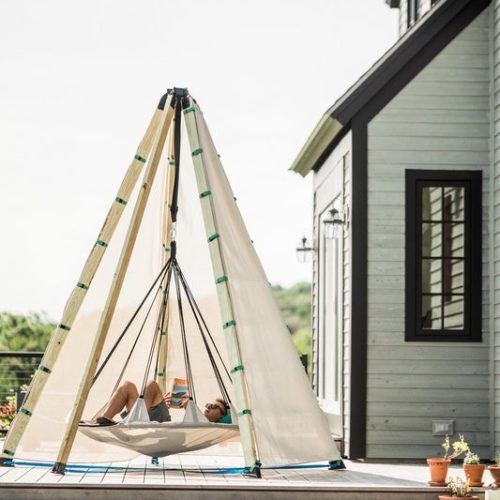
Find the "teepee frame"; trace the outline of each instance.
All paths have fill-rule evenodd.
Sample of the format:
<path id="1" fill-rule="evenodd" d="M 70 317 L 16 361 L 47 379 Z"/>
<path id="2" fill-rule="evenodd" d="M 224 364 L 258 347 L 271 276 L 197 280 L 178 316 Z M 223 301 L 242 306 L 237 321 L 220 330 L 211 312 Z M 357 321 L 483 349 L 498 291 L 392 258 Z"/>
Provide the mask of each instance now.
<path id="1" fill-rule="evenodd" d="M 61 322 L 54 331 L 44 356 L 30 386 L 26 400 L 13 422 L 0 459 L 0 464 L 12 459 L 49 376 L 82 303 L 128 200 L 137 182 L 143 164 L 147 163 L 143 181 L 104 309 L 99 324 L 93 345 L 53 470 L 57 473 L 64 473 L 75 437 L 113 316 L 151 188 L 174 115 L 175 107 L 182 104 L 193 160 L 203 216 L 206 231 L 229 358 L 238 411 L 238 420 L 246 468 L 260 477 L 260 463 L 249 396 L 233 312 L 228 281 L 218 239 L 217 225 L 200 142 L 196 117 L 198 108 L 185 89 L 173 89 L 163 96 L 123 181 L 103 227 L 82 272 L 80 280 L 67 303 Z M 161 387 L 165 389 L 165 373 L 167 333 L 166 329 L 159 338 L 163 348 L 159 353 L 155 376 Z M 172 219 L 171 212 L 167 211 L 163 240 L 166 260 L 174 239 L 175 223 Z M 169 145 L 169 172 L 165 196 L 166 204 L 171 200 L 174 178 L 174 142 Z M 174 127 L 180 127 L 180 123 L 174 122 Z M 168 316 L 168 306 L 163 313 Z"/>

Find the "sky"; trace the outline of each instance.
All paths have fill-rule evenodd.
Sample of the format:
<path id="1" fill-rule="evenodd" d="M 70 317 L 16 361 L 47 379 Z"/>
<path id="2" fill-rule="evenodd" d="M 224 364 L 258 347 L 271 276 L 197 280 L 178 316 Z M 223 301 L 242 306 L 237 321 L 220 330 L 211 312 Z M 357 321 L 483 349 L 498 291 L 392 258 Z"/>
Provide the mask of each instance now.
<path id="1" fill-rule="evenodd" d="M 287 286 L 311 278 L 311 264 L 298 264 L 294 252 L 302 235 L 310 236 L 312 221 L 312 179 L 287 171 L 322 114 L 397 40 L 397 9 L 390 9 L 383 0 L 67 0 L 0 0 L 0 17 L 4 20 L 0 32 L 0 187 L 0 217 L 3 236 L 0 251 L 0 310 L 19 313 L 44 312 L 57 322 L 131 160 L 161 95 L 170 87 L 187 87 L 202 109 L 248 229 L 271 283 Z"/>

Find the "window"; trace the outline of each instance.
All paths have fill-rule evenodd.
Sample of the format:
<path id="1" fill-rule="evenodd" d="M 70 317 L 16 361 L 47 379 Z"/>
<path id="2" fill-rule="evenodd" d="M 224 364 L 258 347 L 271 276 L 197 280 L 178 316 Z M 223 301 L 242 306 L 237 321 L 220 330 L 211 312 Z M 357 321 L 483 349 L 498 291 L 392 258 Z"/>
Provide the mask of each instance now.
<path id="1" fill-rule="evenodd" d="M 429 340 L 442 341 L 481 341 L 481 172 L 474 172 L 406 170 L 406 340 L 413 341 Z"/>
<path id="2" fill-rule="evenodd" d="M 418 19 L 419 15 L 419 0 L 407 0 L 407 26 L 408 28 L 414 24 Z"/>

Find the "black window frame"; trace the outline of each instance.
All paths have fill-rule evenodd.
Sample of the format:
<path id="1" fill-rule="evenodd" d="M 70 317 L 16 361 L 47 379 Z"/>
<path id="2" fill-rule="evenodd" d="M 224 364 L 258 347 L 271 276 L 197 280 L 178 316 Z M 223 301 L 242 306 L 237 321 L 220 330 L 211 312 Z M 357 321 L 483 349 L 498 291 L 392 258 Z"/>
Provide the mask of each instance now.
<path id="1" fill-rule="evenodd" d="M 482 268 L 482 171 L 415 170 L 405 170 L 406 187 L 405 228 L 405 341 L 464 342 L 482 342 L 481 324 L 482 288 L 481 280 Z M 464 328 L 460 330 L 424 330 L 420 328 L 421 318 L 422 285 L 421 281 L 422 259 L 421 229 L 422 199 L 421 193 L 424 186 L 463 186 L 465 202 L 464 211 Z"/>

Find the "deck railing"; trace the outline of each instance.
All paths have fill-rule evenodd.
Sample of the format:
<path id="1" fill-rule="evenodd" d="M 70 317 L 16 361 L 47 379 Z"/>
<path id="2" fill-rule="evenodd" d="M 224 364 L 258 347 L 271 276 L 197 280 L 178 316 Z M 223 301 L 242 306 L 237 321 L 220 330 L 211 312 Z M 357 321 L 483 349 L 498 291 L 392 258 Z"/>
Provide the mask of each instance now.
<path id="1" fill-rule="evenodd" d="M 32 376 L 40 362 L 44 352 L 24 352 L 0 351 L 0 433 L 8 431 L 8 426 L 15 412 L 21 407 L 25 393 L 23 389 L 30 383 Z"/>

